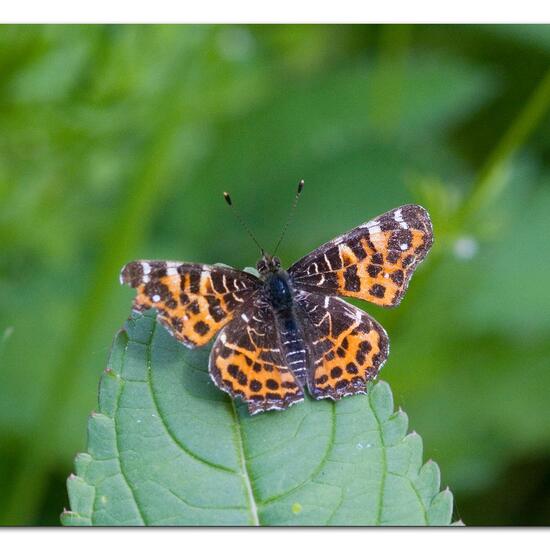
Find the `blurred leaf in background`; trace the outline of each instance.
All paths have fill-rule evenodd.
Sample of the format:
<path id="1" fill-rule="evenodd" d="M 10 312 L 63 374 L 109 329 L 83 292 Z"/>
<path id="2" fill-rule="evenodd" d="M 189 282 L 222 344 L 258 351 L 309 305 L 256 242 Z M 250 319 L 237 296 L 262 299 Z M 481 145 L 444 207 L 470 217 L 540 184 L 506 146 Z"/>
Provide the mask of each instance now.
<path id="1" fill-rule="evenodd" d="M 549 89 L 550 26 L 153 26 L 0 26 L 0 491 L 0 524 L 58 524 L 58 511 L 67 504 L 65 482 L 74 454 L 85 447 L 86 418 L 97 402 L 97 384 L 114 334 L 128 316 L 132 291 L 118 287 L 117 274 L 124 262 L 142 257 L 225 263 L 239 267 L 255 264 L 257 252 L 247 236 L 227 212 L 220 193 L 227 189 L 262 243 L 269 248 L 276 239 L 300 177 L 306 179 L 305 193 L 281 253 L 285 266 L 337 234 L 399 204 L 418 201 L 432 212 L 437 243 L 398 310 L 368 309 L 388 329 L 393 349 L 383 375 L 393 388 L 396 404 L 406 406 L 413 428 L 423 434 L 426 453 L 441 465 L 444 485 L 452 485 L 459 516 L 468 524 L 548 524 L 550 520 L 550 408 L 545 389 L 550 385 L 549 352 L 550 255 L 547 248 L 550 171 Z"/>

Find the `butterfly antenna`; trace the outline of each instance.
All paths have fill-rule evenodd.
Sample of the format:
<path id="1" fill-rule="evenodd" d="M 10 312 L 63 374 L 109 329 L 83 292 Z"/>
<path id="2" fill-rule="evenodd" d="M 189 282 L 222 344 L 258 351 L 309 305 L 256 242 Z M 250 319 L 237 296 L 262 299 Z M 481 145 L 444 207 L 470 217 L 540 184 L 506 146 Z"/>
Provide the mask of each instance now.
<path id="1" fill-rule="evenodd" d="M 281 243 L 292 220 L 299 198 L 304 186 L 304 180 L 302 179 L 298 184 L 298 186 L 294 200 L 289 214 L 285 225 L 283 228 L 281 235 L 276 245 L 274 250 L 273 255 L 275 255 Z"/>
<path id="2" fill-rule="evenodd" d="M 244 221 L 239 212 L 233 204 L 229 193 L 225 192 L 224 191 L 223 195 L 226 202 L 231 208 L 234 214 L 238 220 L 241 225 L 244 229 L 261 251 L 262 257 L 264 254 L 264 250 L 257 240 L 252 232 Z"/>

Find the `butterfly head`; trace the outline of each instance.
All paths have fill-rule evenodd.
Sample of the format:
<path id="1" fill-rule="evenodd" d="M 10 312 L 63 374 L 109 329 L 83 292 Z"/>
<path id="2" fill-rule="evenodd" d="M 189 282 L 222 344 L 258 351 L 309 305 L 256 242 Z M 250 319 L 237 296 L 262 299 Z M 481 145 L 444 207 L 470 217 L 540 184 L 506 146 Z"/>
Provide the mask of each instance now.
<path id="1" fill-rule="evenodd" d="M 261 259 L 257 262 L 256 267 L 259 273 L 264 277 L 271 273 L 275 273 L 281 269 L 281 263 L 280 258 L 276 256 L 272 256 L 264 252 Z"/>

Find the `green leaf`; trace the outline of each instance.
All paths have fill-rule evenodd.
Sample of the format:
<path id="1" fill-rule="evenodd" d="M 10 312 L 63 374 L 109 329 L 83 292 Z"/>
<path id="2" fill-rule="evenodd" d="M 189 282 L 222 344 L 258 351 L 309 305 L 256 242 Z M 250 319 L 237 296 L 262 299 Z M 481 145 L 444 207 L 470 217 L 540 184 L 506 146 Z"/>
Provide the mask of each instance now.
<path id="1" fill-rule="evenodd" d="M 449 489 L 439 493 L 440 477 L 439 467 L 432 460 L 422 465 L 422 439 L 414 432 L 407 435 L 408 417 L 402 410 L 395 411 L 388 383 L 371 384 L 368 395 L 348 398 L 338 403 L 308 400 L 286 411 L 250 416 L 243 405 L 236 404 L 214 386 L 207 372 L 208 350 L 188 351 L 157 324 L 153 313 L 134 314 L 116 337 L 109 363 L 102 377 L 99 394 L 99 412 L 91 414 L 88 426 L 88 450 L 75 459 L 75 473 L 67 481 L 71 510 L 62 514 L 62 524 L 69 525 L 449 525 L 452 517 L 452 496 Z"/>

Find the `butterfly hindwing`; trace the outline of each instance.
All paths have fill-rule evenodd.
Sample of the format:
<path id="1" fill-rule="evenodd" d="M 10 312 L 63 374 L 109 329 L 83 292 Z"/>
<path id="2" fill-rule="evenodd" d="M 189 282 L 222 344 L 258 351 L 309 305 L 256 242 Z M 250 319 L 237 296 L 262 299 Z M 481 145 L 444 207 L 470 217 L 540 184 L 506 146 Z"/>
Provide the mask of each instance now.
<path id="1" fill-rule="evenodd" d="M 406 205 L 387 212 L 376 218 L 321 246 L 293 265 L 288 271 L 296 288 L 326 294 L 336 294 L 362 299 L 386 307 L 398 305 L 418 264 L 424 259 L 433 242 L 433 233 L 431 221 L 428 213 L 423 207 L 416 205 Z"/>
<path id="2" fill-rule="evenodd" d="M 302 312 L 308 332 L 310 345 L 311 361 L 308 376 L 308 392 L 316 399 L 328 398 L 335 399 L 358 393 L 366 393 L 366 382 L 374 378 L 386 360 L 389 353 L 389 341 L 385 330 L 365 312 L 339 298 L 300 291 L 297 295 L 297 302 Z"/>
<path id="3" fill-rule="evenodd" d="M 235 312 L 245 305 L 260 286 L 260 280 L 248 273 L 222 266 L 174 262 L 141 260 L 129 263 L 121 270 L 120 281 L 136 288 L 137 292 L 133 308 L 138 311 L 153 308 L 158 311 L 158 319 L 176 338 L 189 347 L 201 346 L 209 342 L 213 336 L 233 318 Z"/>
<path id="4" fill-rule="evenodd" d="M 222 330 L 215 341 L 210 357 L 209 369 L 212 378 L 218 387 L 233 397 L 239 397 L 248 404 L 249 413 L 253 414 L 264 411 L 285 409 L 294 403 L 303 400 L 303 390 L 292 372 L 286 365 L 281 351 L 273 312 L 269 305 L 260 299 L 245 309 Z"/>

